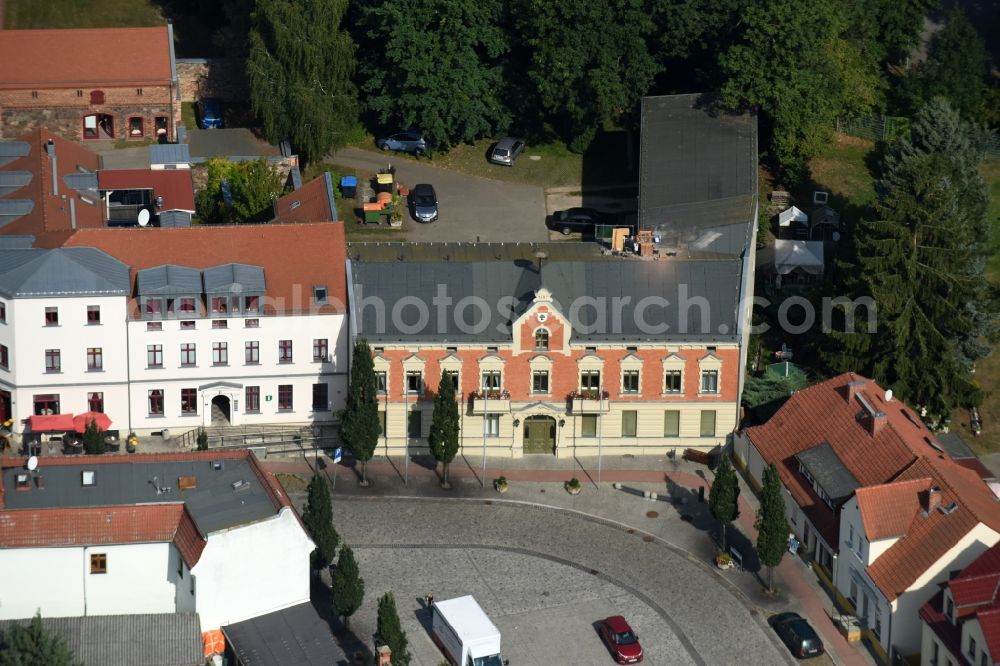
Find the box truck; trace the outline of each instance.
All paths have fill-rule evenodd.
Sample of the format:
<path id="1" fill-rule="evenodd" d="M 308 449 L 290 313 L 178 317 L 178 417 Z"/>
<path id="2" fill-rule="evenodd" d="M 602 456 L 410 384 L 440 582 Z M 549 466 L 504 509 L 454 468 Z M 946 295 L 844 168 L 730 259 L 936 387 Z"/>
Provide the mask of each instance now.
<path id="1" fill-rule="evenodd" d="M 453 666 L 506 666 L 507 662 L 502 658 L 500 646 L 501 636 L 499 631 L 472 596 L 469 595 L 449 600 L 435 601 L 431 607 L 432 615 L 432 637 Z"/>

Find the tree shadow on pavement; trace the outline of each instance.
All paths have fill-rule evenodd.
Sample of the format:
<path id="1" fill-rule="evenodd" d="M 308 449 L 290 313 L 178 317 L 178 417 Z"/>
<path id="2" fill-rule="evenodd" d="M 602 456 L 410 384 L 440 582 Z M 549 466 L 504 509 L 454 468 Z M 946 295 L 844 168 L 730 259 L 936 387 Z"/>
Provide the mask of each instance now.
<path id="1" fill-rule="evenodd" d="M 350 663 L 371 663 L 374 657 L 373 651 L 369 645 L 359 639 L 334 613 L 332 609 L 332 595 L 330 589 L 319 576 L 313 576 L 311 580 L 310 601 L 317 613 L 327 624 L 337 643 L 352 662 Z M 356 658 L 362 655 L 362 660 Z"/>

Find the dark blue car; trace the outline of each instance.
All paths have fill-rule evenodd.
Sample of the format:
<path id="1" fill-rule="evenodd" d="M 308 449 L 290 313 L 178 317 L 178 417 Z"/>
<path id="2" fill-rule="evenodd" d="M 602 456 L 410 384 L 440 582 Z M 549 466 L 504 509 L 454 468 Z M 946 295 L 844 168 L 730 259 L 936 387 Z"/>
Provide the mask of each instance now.
<path id="1" fill-rule="evenodd" d="M 218 100 L 210 98 L 206 98 L 198 101 L 196 107 L 200 129 L 222 129 L 224 125 L 223 121 L 221 104 Z"/>

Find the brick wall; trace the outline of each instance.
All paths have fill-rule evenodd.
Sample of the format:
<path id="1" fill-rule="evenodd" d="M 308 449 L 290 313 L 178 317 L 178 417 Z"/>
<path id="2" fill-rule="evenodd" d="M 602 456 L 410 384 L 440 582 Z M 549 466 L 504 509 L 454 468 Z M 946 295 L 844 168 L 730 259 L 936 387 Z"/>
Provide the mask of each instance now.
<path id="1" fill-rule="evenodd" d="M 242 101 L 248 98 L 248 89 L 240 61 L 235 59 L 178 59 L 177 64 L 177 71 L 181 100 L 187 102 L 195 101 L 201 97 L 214 97 L 226 101 Z"/>

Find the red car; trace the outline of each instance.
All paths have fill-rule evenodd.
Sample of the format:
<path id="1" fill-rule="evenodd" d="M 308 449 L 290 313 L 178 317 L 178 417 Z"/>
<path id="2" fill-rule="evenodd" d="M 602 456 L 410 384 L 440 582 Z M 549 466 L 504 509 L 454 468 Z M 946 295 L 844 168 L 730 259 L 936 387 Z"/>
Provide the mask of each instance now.
<path id="1" fill-rule="evenodd" d="M 618 615 L 606 618 L 599 623 L 599 634 L 616 661 L 622 664 L 637 663 L 643 661 L 643 652 L 637 636 L 623 616 Z"/>

